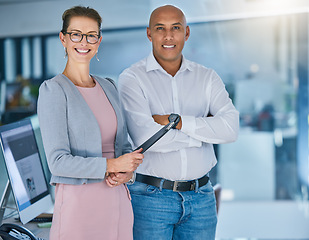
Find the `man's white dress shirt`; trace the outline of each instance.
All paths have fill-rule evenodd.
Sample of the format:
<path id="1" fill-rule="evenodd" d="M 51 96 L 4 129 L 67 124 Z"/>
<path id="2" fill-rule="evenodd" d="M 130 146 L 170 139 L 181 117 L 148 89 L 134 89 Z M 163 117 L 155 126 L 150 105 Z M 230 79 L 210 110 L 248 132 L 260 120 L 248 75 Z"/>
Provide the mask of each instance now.
<path id="1" fill-rule="evenodd" d="M 203 176 L 208 173 L 217 162 L 212 144 L 218 144 L 232 142 L 237 139 L 239 124 L 239 114 L 229 97 L 221 78 L 212 70 L 182 57 L 182 63 L 181 67 L 174 77 L 167 73 L 157 62 L 152 53 L 148 57 L 131 66 L 120 75 L 118 85 L 130 136 L 136 148 L 160 129 L 162 125 L 156 123 L 151 116 L 156 114 L 161 115 L 176 113 L 180 115 L 182 120 L 182 130 L 172 129 L 156 143 L 144 153 L 144 160 L 137 170 L 138 173 L 159 177 L 171 180 L 192 180 Z M 213 117 L 207 117 L 210 113 Z"/>

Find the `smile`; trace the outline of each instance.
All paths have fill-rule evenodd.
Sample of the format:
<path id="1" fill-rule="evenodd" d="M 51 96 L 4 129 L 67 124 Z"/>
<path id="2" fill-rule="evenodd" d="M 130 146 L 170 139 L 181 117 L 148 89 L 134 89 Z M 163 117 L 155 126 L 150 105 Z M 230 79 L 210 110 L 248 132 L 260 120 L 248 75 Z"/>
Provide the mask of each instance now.
<path id="1" fill-rule="evenodd" d="M 88 49 L 79 49 L 75 48 L 75 50 L 79 53 L 86 53 L 90 52 L 90 49 L 86 50 Z"/>
<path id="2" fill-rule="evenodd" d="M 170 49 L 176 47 L 176 45 L 162 45 L 164 49 L 165 48 Z"/>

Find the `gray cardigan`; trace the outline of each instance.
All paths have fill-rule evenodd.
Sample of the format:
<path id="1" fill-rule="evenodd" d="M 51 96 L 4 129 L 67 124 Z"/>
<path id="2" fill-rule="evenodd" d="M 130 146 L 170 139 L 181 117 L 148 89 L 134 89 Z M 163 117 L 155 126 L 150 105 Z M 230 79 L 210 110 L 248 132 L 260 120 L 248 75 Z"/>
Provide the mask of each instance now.
<path id="1" fill-rule="evenodd" d="M 106 158 L 102 158 L 102 147 L 100 129 L 95 117 L 88 105 L 74 84 L 63 74 L 60 74 L 51 79 L 44 81 L 40 87 L 39 91 L 38 106 L 38 115 L 41 132 L 48 165 L 52 175 L 50 182 L 53 185 L 57 183 L 73 184 L 77 185 L 82 184 L 102 181 L 104 179 L 106 170 Z M 116 157 L 129 152 L 132 150 L 128 138 L 126 126 L 124 120 L 117 90 L 114 83 L 110 80 L 105 79 L 93 76 L 99 83 L 113 107 L 117 117 L 117 132 L 115 142 L 115 153 Z"/>

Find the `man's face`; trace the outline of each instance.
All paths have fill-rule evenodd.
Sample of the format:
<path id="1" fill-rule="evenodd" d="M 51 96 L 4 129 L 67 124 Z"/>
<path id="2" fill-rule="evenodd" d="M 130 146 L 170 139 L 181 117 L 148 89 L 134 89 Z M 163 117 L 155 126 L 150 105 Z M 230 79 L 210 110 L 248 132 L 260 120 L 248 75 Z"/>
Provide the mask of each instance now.
<path id="1" fill-rule="evenodd" d="M 161 66 L 175 62 L 175 64 L 179 64 L 181 62 L 182 50 L 184 46 L 185 41 L 188 39 L 190 32 L 189 28 L 186 24 L 185 18 L 182 13 L 182 12 L 175 8 L 167 7 L 162 7 L 154 12 L 150 20 L 149 28 L 147 28 L 147 36 L 152 43 L 153 47 L 153 53 L 156 59 Z"/>

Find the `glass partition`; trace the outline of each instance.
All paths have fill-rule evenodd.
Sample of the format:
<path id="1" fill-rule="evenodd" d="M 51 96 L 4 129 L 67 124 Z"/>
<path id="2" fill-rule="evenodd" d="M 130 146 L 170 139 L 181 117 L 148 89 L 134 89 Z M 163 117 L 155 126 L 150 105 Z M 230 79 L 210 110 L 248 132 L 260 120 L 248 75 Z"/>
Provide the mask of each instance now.
<path id="1" fill-rule="evenodd" d="M 297 143 L 298 123 L 297 119 L 299 108 L 297 99 L 299 94 L 297 68 L 297 31 L 296 26 L 297 16 L 292 15 L 269 17 L 195 24 L 191 25 L 191 35 L 185 49 L 186 58 L 192 59 L 208 67 L 215 69 L 222 78 L 236 107 L 240 113 L 240 130 L 237 142 L 230 144 L 217 145 L 218 166 L 212 171 L 212 180 L 221 184 L 223 189 L 222 200 L 260 200 L 295 199 L 299 197 L 301 188 L 297 168 Z"/>

